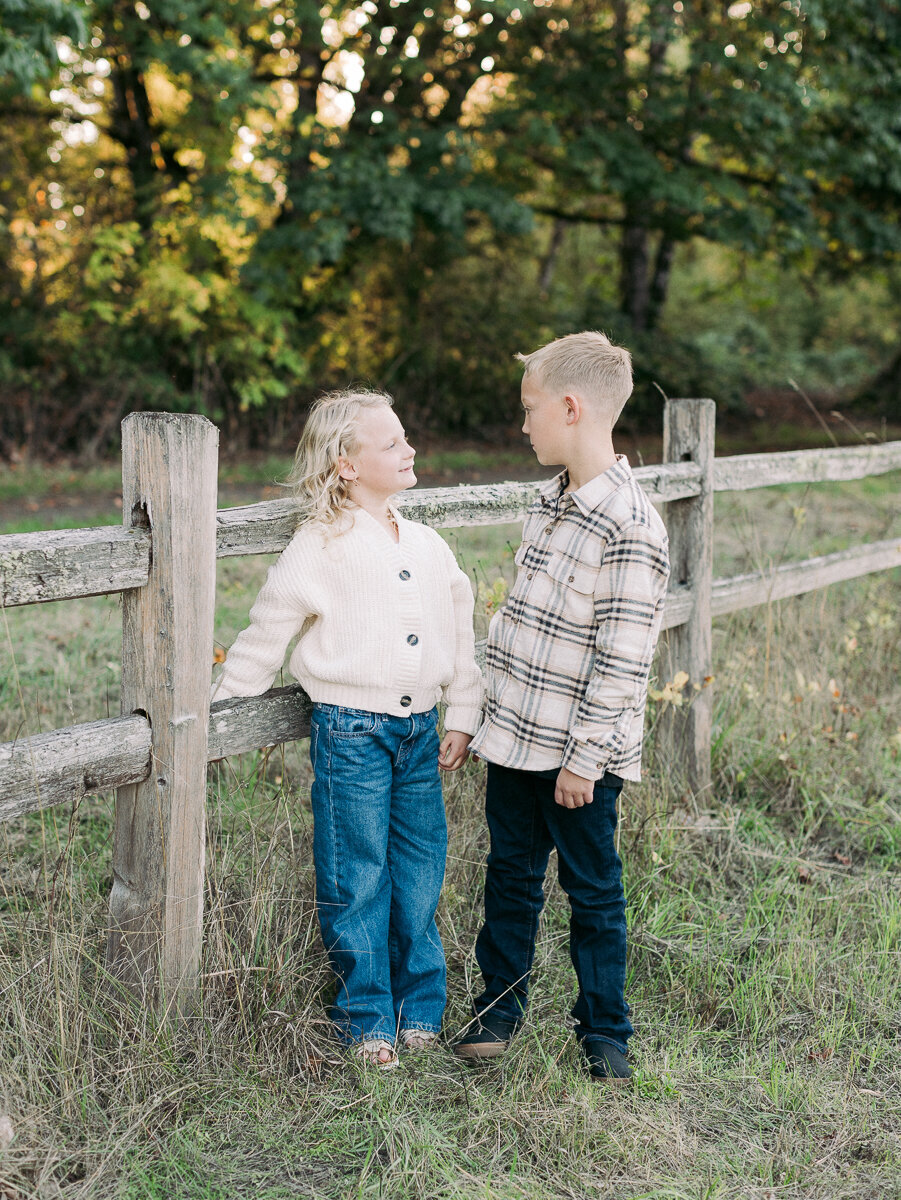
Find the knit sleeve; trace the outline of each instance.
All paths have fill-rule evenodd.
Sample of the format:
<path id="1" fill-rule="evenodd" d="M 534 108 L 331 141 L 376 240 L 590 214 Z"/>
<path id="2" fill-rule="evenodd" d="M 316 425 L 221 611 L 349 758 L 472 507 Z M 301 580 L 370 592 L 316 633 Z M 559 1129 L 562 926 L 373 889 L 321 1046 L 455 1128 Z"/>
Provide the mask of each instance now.
<path id="1" fill-rule="evenodd" d="M 474 601 L 472 587 L 468 577 L 460 568 L 453 553 L 444 541 L 438 536 L 442 549 L 452 599 L 454 623 L 454 676 L 444 689 L 444 697 L 446 704 L 445 729 L 474 734 L 480 724 L 483 688 L 481 672 L 475 660 L 473 623 Z"/>
<path id="2" fill-rule="evenodd" d="M 259 695 L 270 687 L 284 661 L 287 648 L 314 610 L 307 581 L 309 566 L 296 537 L 268 572 L 267 578 L 250 611 L 250 623 L 237 637 L 227 655 L 222 673 L 212 686 L 211 700 Z"/>

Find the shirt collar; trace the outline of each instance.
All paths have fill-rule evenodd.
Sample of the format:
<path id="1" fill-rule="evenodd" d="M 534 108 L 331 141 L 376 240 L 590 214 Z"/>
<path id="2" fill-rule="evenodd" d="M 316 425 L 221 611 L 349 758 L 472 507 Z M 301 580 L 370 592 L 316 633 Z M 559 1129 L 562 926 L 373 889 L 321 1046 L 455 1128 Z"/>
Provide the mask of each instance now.
<path id="1" fill-rule="evenodd" d="M 562 504 L 566 505 L 570 500 L 586 515 L 600 506 L 604 499 L 633 478 L 626 455 L 617 455 L 614 466 L 590 480 L 579 489 L 571 493 L 565 492 L 570 478 L 566 469 L 540 488 L 539 493 L 543 505 L 556 508 Z"/>

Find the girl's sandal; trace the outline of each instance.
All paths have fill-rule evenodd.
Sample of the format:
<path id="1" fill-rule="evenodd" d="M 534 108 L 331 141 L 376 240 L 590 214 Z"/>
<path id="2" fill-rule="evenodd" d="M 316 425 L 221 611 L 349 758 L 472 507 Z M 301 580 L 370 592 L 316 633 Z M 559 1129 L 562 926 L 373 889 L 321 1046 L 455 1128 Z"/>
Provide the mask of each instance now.
<path id="1" fill-rule="evenodd" d="M 357 1044 L 352 1052 L 366 1064 L 385 1071 L 396 1068 L 399 1064 L 399 1058 L 392 1044 L 385 1040 L 380 1039 L 364 1041 Z M 386 1052 L 386 1058 L 381 1056 Z"/>
<path id="2" fill-rule="evenodd" d="M 401 1031 L 401 1041 L 405 1050 L 416 1052 L 426 1051 L 436 1047 L 438 1043 L 438 1034 L 421 1029 L 411 1028 Z"/>

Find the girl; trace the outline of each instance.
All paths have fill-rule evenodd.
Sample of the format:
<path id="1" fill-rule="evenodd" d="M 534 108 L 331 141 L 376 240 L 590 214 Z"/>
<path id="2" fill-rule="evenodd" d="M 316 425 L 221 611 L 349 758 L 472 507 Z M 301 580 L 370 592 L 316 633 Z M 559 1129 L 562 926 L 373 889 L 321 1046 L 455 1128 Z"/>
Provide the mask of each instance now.
<path id="1" fill-rule="evenodd" d="M 300 634 L 288 666 L 313 701 L 310 748 L 313 771 L 314 856 L 319 924 L 340 987 L 330 1014 L 338 1037 L 368 1062 L 385 1069 L 397 1065 L 396 1044 L 419 1050 L 436 1042 L 446 1000 L 446 967 L 434 916 L 444 875 L 447 834 L 438 766 L 450 771 L 462 765 L 480 717 L 481 677 L 474 660 L 472 587 L 445 543 L 434 530 L 403 518 L 391 504 L 392 495 L 415 485 L 414 454 L 388 395 L 354 391 L 324 396 L 313 406 L 300 441 L 291 478 L 302 518 L 297 532 L 272 569 L 252 608 L 249 627 L 238 636 L 228 655 L 213 698 L 258 695 L 271 686 L 291 639 Z M 446 699 L 445 735 L 439 749 L 436 700 Z"/>

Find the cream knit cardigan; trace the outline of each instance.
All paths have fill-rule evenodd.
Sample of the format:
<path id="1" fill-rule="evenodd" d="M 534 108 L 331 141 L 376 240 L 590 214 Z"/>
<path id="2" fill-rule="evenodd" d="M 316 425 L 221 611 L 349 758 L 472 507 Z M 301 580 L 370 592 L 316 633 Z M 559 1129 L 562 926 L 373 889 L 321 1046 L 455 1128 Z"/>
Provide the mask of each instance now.
<path id="1" fill-rule="evenodd" d="M 289 661 L 289 669 L 313 701 L 399 716 L 430 710 L 442 696 L 446 702 L 445 728 L 473 734 L 479 725 L 483 682 L 474 658 L 472 586 L 447 545 L 433 529 L 394 514 L 400 535 L 397 544 L 365 509 L 350 509 L 341 532 L 332 532 L 316 522 L 302 525 L 272 568 L 250 612 L 250 623 L 232 645 L 211 698 L 259 695 L 271 686 L 294 636 L 300 635 Z"/>

